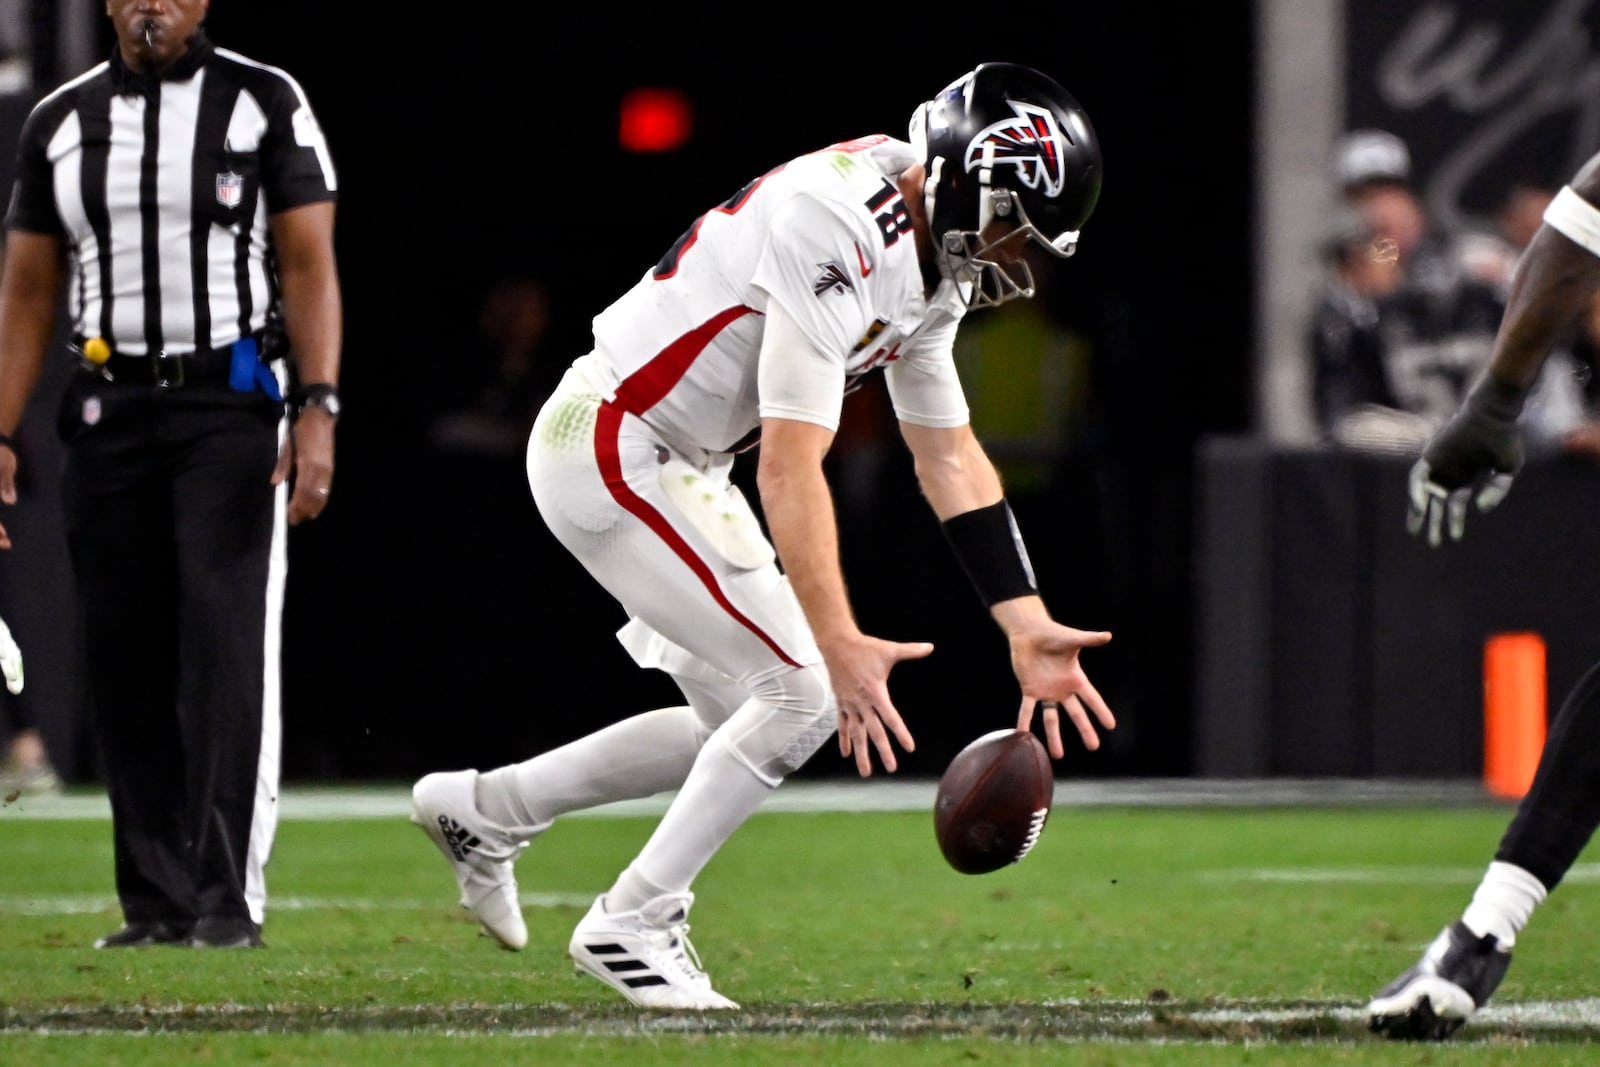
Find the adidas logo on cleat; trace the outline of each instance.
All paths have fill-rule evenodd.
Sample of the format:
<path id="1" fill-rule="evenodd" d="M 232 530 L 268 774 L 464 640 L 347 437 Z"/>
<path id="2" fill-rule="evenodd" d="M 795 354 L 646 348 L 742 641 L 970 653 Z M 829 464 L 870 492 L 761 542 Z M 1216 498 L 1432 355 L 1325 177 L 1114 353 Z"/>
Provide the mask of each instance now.
<path id="1" fill-rule="evenodd" d="M 602 963 L 606 969 L 631 988 L 670 985 L 668 979 L 622 945 L 614 942 L 595 942 L 587 945 L 588 951 Z M 682 924 L 687 918 L 687 911 L 679 907 L 666 921 L 671 924 Z M 680 939 L 672 935 L 667 941 L 667 947 L 672 950 L 680 950 Z"/>
<path id="2" fill-rule="evenodd" d="M 465 862 L 467 851 L 481 847 L 481 839 L 464 828 L 446 815 L 441 814 L 437 820 L 444 840 L 449 848 L 454 859 L 459 862 Z"/>
<path id="3" fill-rule="evenodd" d="M 621 945 L 614 943 L 594 943 L 587 945 L 588 951 L 600 961 L 605 968 L 630 988 L 669 985 L 665 977 L 653 971 L 647 963 L 631 953 Z"/>
<path id="4" fill-rule="evenodd" d="M 688 939 L 687 914 L 693 895 L 688 892 L 658 896 L 634 910 L 611 913 L 604 911 L 604 897 L 597 898 L 569 941 L 569 954 L 580 971 L 603 981 L 638 1006 L 671 1010 L 737 1010 L 738 1005 L 715 991 Z"/>

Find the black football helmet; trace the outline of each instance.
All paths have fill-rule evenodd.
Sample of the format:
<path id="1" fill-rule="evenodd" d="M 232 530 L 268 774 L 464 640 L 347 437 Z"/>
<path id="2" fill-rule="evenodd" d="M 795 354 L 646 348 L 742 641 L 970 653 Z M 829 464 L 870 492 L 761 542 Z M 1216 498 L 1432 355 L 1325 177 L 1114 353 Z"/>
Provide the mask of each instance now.
<path id="1" fill-rule="evenodd" d="M 1007 264 L 993 258 L 998 248 L 1032 241 L 1062 259 L 1074 254 L 1080 230 L 1098 202 L 1102 176 L 1101 148 L 1088 118 L 1074 97 L 1048 76 L 1024 65 L 997 62 L 981 64 L 917 108 L 910 123 L 910 140 L 926 166 L 924 200 L 942 275 L 970 286 L 965 295 L 969 308 L 987 306 L 1034 294 L 1033 273 L 1019 255 Z M 996 219 L 1012 222 L 1016 227 L 999 239 L 984 234 Z"/>

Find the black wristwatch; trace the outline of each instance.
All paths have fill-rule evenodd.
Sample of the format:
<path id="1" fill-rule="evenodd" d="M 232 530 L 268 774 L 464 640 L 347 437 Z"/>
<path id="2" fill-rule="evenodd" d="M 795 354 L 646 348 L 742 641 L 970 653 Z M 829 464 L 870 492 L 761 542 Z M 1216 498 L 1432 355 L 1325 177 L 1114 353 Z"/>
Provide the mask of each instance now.
<path id="1" fill-rule="evenodd" d="M 337 419 L 341 412 L 342 406 L 336 386 L 325 383 L 306 385 L 300 392 L 295 408 L 297 416 L 308 407 L 317 407 L 323 409 L 332 419 Z"/>

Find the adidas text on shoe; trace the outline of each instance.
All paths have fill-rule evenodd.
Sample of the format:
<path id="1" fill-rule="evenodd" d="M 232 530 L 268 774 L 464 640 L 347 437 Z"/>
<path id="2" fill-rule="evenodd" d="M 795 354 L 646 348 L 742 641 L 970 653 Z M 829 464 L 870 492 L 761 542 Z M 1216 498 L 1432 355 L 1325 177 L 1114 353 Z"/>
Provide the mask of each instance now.
<path id="1" fill-rule="evenodd" d="M 512 865 L 528 842 L 515 840 L 510 832 L 489 822 L 477 810 L 474 792 L 477 772 L 473 770 L 427 774 L 414 785 L 411 821 L 421 828 L 450 864 L 457 883 L 460 902 L 499 943 L 507 949 L 520 950 L 527 945 L 528 936 Z"/>
<path id="2" fill-rule="evenodd" d="M 1395 1040 L 1443 1040 L 1455 1032 L 1479 1008 L 1487 1002 L 1504 977 L 1511 960 L 1511 952 L 1500 947 L 1494 935 L 1477 936 L 1458 920 L 1439 934 L 1417 963 L 1381 990 L 1366 1008 L 1370 1030 Z"/>
<path id="3" fill-rule="evenodd" d="M 607 913 L 603 896 L 597 899 L 576 928 L 569 944 L 569 953 L 579 970 L 601 980 L 639 1007 L 678 1010 L 738 1009 L 738 1005 L 714 990 L 688 937 L 687 912 L 694 898 L 690 893 L 659 896 L 635 911 Z"/>

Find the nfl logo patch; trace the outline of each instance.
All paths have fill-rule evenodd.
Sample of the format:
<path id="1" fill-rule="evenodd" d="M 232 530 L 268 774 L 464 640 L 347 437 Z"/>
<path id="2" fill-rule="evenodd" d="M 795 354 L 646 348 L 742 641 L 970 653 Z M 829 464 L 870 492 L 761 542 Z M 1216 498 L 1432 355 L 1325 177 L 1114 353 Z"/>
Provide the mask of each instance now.
<path id="1" fill-rule="evenodd" d="M 242 198 L 243 176 L 230 171 L 221 173 L 216 176 L 215 188 L 217 201 L 224 207 L 233 208 L 238 206 Z"/>
<path id="2" fill-rule="evenodd" d="M 90 396 L 83 401 L 82 416 L 84 424 L 92 426 L 100 421 L 102 414 L 101 399 L 96 396 Z"/>

